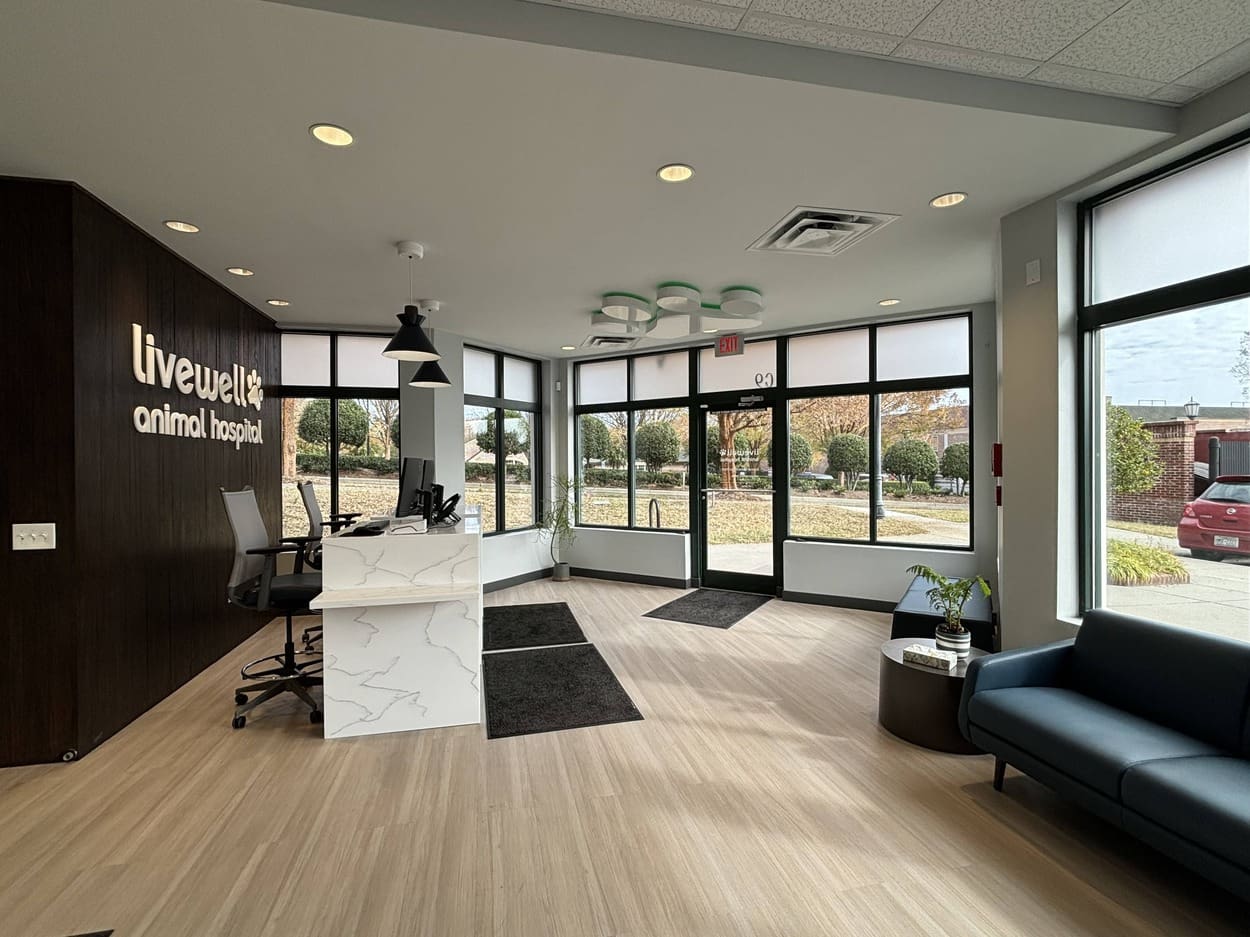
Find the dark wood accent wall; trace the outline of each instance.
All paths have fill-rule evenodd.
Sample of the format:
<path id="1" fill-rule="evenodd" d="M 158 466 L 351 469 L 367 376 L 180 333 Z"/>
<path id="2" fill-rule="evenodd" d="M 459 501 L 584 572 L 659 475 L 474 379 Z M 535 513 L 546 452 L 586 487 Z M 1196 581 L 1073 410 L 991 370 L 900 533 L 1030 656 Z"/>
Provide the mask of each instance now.
<path id="1" fill-rule="evenodd" d="M 51 760 L 72 749 L 84 755 L 256 631 L 263 619 L 226 605 L 225 586 L 233 556 L 233 542 L 218 490 L 253 485 L 272 533 L 280 529 L 280 416 L 278 399 L 266 399 L 260 412 L 138 383 L 131 369 L 131 324 L 153 333 L 157 347 L 223 371 L 235 363 L 258 370 L 270 386 L 278 384 L 279 338 L 273 322 L 76 186 L 20 183 L 59 191 L 65 223 L 49 240 L 52 269 L 36 269 L 44 290 L 64 306 L 59 329 L 48 316 L 36 316 L 23 326 L 58 354 L 19 357 L 11 343 L 6 349 L 6 383 L 27 381 L 49 397 L 29 406 L 56 409 L 47 420 L 34 417 L 39 433 L 61 437 L 25 483 L 38 489 L 24 520 L 57 520 L 59 541 L 56 553 L 22 553 L 10 557 L 45 557 L 56 575 L 48 584 L 59 592 L 55 624 L 47 620 L 49 605 L 38 617 L 10 623 L 5 632 L 22 634 L 46 664 L 54 635 L 68 634 L 70 670 L 58 678 L 53 726 L 44 713 L 49 699 L 9 701 L 9 690 L 0 686 L 7 712 L 45 726 L 46 744 L 39 748 L 33 735 L 0 751 L 0 765 Z M 131 422 L 135 406 L 162 407 L 188 412 L 213 411 L 222 419 L 263 421 L 264 444 L 235 446 L 221 441 L 138 433 Z M 69 503 L 68 517 L 32 515 Z M 9 213 L 0 213 L 0 237 L 8 238 Z M 223 720 L 228 717 L 230 687 L 223 686 Z M 67 697 L 75 701 L 68 719 L 59 708 Z M 4 457 L 6 476 L 16 460 L 11 448 Z M 59 476 L 46 462 L 61 462 Z M 5 392 L 6 410 L 15 406 Z"/>
<path id="2" fill-rule="evenodd" d="M 76 615 L 72 589 L 76 492 L 74 481 L 72 268 L 69 247 L 72 232 L 70 186 L 62 184 L 40 184 L 0 179 L 0 396 L 5 432 L 4 452 L 0 459 L 0 544 L 5 552 L 0 578 L 0 766 L 54 760 L 75 746 L 77 736 Z M 54 551 L 16 552 L 11 550 L 12 523 L 55 522 L 59 548 Z"/>

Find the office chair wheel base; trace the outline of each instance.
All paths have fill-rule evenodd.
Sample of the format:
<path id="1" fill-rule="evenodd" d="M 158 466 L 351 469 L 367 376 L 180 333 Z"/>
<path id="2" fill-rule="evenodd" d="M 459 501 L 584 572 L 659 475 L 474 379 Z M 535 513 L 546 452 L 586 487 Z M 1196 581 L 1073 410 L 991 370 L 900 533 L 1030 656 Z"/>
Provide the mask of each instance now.
<path id="1" fill-rule="evenodd" d="M 312 710 L 309 714 L 309 719 L 311 724 L 319 724 L 323 723 L 324 717 L 323 712 L 319 710 Z"/>
<path id="2" fill-rule="evenodd" d="M 240 706 L 245 705 L 248 701 L 247 695 L 241 692 L 236 693 L 234 698 L 235 704 Z"/>
<path id="3" fill-rule="evenodd" d="M 242 715 L 237 715 L 232 720 L 231 725 L 233 729 L 242 729 L 246 724 L 246 716 Z"/>

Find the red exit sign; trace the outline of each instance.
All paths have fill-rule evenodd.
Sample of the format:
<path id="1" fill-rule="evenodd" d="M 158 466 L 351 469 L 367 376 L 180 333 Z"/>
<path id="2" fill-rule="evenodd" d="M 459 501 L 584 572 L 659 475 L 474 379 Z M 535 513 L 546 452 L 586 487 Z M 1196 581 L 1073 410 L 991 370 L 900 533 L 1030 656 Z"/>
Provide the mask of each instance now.
<path id="1" fill-rule="evenodd" d="M 744 348 L 741 334 L 734 333 L 719 336 L 717 342 L 715 353 L 715 357 L 719 357 L 740 355 L 744 354 Z"/>

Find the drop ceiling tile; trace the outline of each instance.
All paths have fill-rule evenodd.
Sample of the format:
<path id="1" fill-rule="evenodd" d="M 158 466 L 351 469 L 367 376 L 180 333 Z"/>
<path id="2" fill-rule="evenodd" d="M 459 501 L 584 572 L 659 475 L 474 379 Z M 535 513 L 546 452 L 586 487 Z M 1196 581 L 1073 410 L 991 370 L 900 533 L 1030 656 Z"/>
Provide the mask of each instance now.
<path id="1" fill-rule="evenodd" d="M 1162 82 L 1174 81 L 1250 37 L 1250 3 L 1245 0 L 1132 0 L 1121 9 L 1054 57 L 1054 63 L 1132 76 Z"/>
<path id="2" fill-rule="evenodd" d="M 740 31 L 763 37 L 848 51 L 868 52 L 887 56 L 899 43 L 899 37 L 859 31 L 753 13 L 748 13 L 740 27 Z"/>
<path id="3" fill-rule="evenodd" d="M 944 0 L 908 38 L 1039 60 L 1049 59 L 1123 5 L 1124 0 Z"/>
<path id="4" fill-rule="evenodd" d="M 768 13 L 835 26 L 906 36 L 941 0 L 756 0 L 751 8 L 753 12 Z"/>
<path id="5" fill-rule="evenodd" d="M 1206 89 L 1215 88 L 1245 73 L 1250 71 L 1250 39 L 1193 70 L 1181 76 L 1178 80 L 1183 85 Z"/>
<path id="6" fill-rule="evenodd" d="M 910 40 L 906 40 L 893 52 L 893 57 L 964 71 L 1019 78 L 1024 77 L 1038 67 L 1039 62 Z"/>
<path id="7" fill-rule="evenodd" d="M 1145 98 L 1150 96 L 1161 87 L 1161 83 L 1133 77 L 1112 74 L 1060 65 L 1043 63 L 1028 77 L 1032 81 L 1039 81 L 1088 91 Z"/>
<path id="8" fill-rule="evenodd" d="M 1200 89 L 1194 88 L 1178 84 L 1171 84 L 1159 88 L 1150 96 L 1154 99 L 1182 105 L 1204 92 Z"/>
<path id="9" fill-rule="evenodd" d="M 564 5 L 589 8 L 631 16 L 669 21 L 698 26 L 732 30 L 738 26 L 749 0 L 738 0 L 732 5 L 716 5 L 678 0 L 575 0 L 568 0 Z"/>

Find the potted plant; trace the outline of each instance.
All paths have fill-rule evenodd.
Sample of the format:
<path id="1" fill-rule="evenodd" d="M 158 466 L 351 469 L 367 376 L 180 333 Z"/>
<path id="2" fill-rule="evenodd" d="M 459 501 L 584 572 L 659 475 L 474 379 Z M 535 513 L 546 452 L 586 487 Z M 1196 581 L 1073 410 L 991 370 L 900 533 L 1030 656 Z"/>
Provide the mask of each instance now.
<path id="1" fill-rule="evenodd" d="M 915 565 L 906 570 L 934 585 L 926 594 L 932 608 L 942 613 L 944 621 L 936 628 L 935 639 L 938 649 L 953 650 L 961 659 L 969 656 L 971 644 L 971 633 L 963 627 L 962 619 L 964 606 L 970 597 L 974 588 L 979 588 L 984 596 L 989 597 L 991 593 L 990 587 L 980 575 L 964 579 L 948 578 L 925 565 Z"/>
<path id="2" fill-rule="evenodd" d="M 543 515 L 540 529 L 550 538 L 550 552 L 553 563 L 552 580 L 561 582 L 568 581 L 570 577 L 570 565 L 561 559 L 564 549 L 573 543 L 576 538 L 574 511 L 580 488 L 579 482 L 561 474 L 552 481 L 552 497 Z"/>

